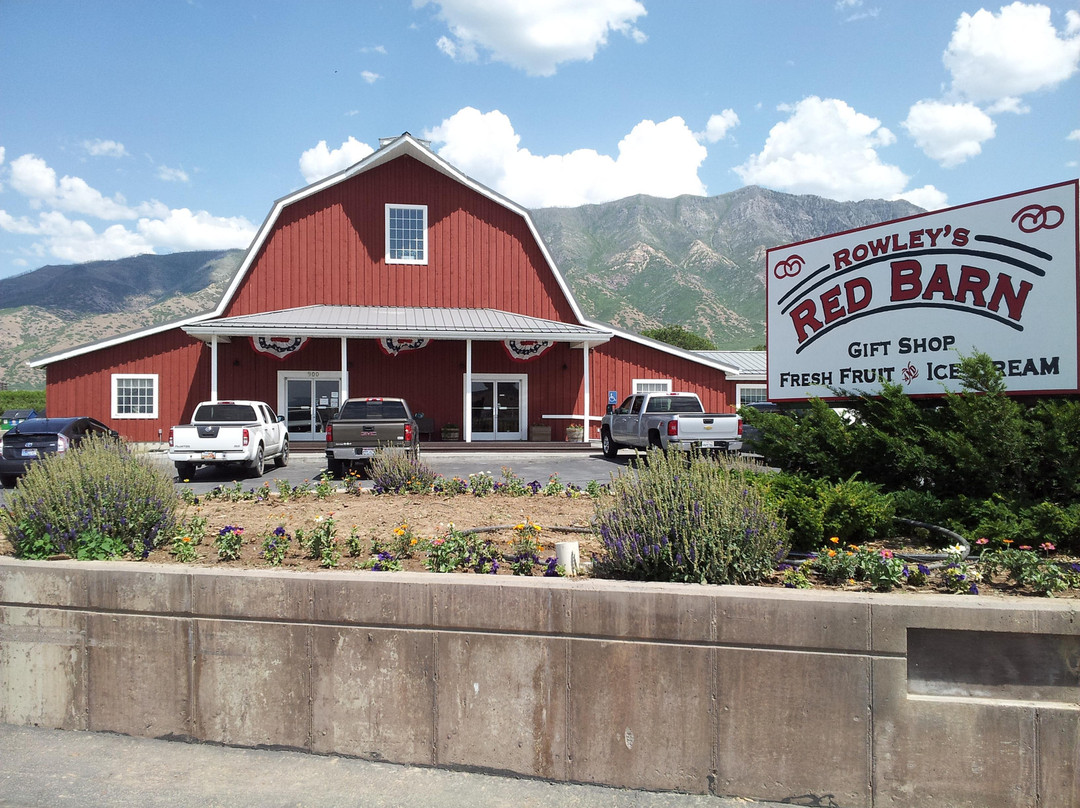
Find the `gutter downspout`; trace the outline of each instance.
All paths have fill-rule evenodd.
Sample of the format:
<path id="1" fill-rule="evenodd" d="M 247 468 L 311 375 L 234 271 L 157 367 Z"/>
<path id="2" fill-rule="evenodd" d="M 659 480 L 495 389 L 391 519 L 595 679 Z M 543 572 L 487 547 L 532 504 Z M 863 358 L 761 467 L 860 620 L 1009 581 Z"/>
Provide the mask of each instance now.
<path id="1" fill-rule="evenodd" d="M 349 398 L 349 376 L 347 366 L 347 337 L 342 336 L 341 339 L 341 369 L 340 382 L 339 405 Z"/>

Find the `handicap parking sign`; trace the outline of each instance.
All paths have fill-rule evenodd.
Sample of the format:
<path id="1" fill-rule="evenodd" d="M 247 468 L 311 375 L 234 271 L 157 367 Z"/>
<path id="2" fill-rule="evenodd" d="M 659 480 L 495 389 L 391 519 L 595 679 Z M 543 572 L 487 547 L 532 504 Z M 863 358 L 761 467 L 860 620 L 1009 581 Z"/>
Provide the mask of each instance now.
<path id="1" fill-rule="evenodd" d="M 618 397 L 617 399 L 618 394 L 616 390 L 609 390 L 608 393 L 608 404 L 614 404 L 618 403 Z"/>

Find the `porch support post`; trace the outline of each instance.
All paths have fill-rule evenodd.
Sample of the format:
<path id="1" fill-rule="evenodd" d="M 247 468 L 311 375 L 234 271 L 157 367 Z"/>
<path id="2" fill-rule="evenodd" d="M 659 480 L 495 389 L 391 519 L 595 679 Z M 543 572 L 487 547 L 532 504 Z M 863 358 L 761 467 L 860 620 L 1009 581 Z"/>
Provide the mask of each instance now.
<path id="1" fill-rule="evenodd" d="M 209 397 L 212 404 L 218 402 L 218 336 L 215 334 L 211 336 L 210 346 L 211 358 L 210 377 L 210 393 Z"/>
<path id="2" fill-rule="evenodd" d="M 349 398 L 349 380 L 347 358 L 347 337 L 341 337 L 341 370 L 339 402 L 342 403 Z"/>
<path id="3" fill-rule="evenodd" d="M 584 400 L 583 442 L 589 442 L 591 433 L 590 414 L 590 403 L 591 399 L 590 390 L 590 368 L 589 364 L 590 354 L 590 343 L 586 341 L 583 345 Z"/>
<path id="4" fill-rule="evenodd" d="M 469 443 L 472 439 L 471 412 L 472 406 L 472 339 L 466 339 L 466 364 L 463 397 L 463 408 L 462 433 L 465 442 Z"/>

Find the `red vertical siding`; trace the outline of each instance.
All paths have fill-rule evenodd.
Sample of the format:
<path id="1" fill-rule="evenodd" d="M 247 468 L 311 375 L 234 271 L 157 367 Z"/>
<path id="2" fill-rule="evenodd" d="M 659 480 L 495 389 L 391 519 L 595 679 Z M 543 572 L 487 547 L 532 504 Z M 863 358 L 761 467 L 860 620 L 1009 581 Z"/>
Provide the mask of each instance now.
<path id="1" fill-rule="evenodd" d="M 224 316 L 319 304 L 497 308 L 549 319 L 572 319 L 572 310 L 536 244 L 524 218 L 410 157 L 399 158 L 285 207 Z M 424 266 L 385 264 L 385 204 L 390 203 L 427 205 L 429 236 L 429 263 Z"/>

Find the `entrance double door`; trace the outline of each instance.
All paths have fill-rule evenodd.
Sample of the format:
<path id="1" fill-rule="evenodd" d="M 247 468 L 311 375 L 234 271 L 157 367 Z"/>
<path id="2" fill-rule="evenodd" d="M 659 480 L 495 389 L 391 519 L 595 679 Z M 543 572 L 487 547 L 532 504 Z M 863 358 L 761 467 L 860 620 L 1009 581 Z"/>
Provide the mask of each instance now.
<path id="1" fill-rule="evenodd" d="M 310 371 L 303 375 L 297 376 L 286 376 L 281 379 L 282 396 L 288 429 L 292 440 L 317 440 L 325 430 L 326 423 L 335 415 L 340 405 L 340 379 L 338 374 Z"/>
<path id="2" fill-rule="evenodd" d="M 473 440 L 523 440 L 527 438 L 527 376 L 501 375 L 473 375 L 471 389 L 472 395 L 471 428 Z"/>

